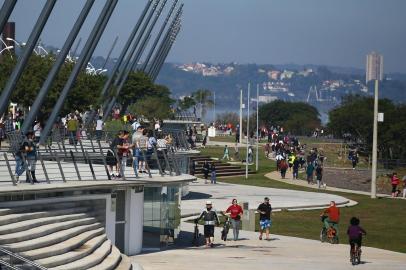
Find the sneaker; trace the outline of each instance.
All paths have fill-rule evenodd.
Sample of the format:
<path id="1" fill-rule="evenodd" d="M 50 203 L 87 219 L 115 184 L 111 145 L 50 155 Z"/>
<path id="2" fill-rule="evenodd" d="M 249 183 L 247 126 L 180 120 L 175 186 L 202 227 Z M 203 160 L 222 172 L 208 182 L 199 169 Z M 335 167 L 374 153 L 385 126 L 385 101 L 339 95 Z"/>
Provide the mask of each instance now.
<path id="1" fill-rule="evenodd" d="M 20 183 L 19 176 L 17 175 L 15 175 L 15 179 L 17 184 L 19 184 Z"/>
<path id="2" fill-rule="evenodd" d="M 112 178 L 115 178 L 115 174 L 113 172 L 111 175 Z"/>

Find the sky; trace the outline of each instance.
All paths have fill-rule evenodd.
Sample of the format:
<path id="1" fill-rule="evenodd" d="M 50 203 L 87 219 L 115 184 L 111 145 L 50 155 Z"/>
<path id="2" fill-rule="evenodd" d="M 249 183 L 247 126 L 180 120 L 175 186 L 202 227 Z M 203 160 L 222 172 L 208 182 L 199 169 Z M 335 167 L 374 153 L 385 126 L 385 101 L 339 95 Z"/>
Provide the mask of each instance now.
<path id="1" fill-rule="evenodd" d="M 384 55 L 384 71 L 406 73 L 406 0 L 182 0 L 185 5 L 181 31 L 167 61 L 183 63 L 197 62 L 230 63 L 285 64 L 292 63 L 305 65 L 310 64 L 364 68 L 367 52 L 376 51 Z M 93 56 L 106 56 L 116 36 L 120 37 L 112 54 L 117 57 L 136 22 L 147 0 L 120 0 Z M 86 0 L 58 0 L 51 16 L 41 36 L 41 42 L 61 48 Z M 11 16 L 12 20 L 16 22 L 16 37 L 18 41 L 26 41 L 46 0 L 18 0 L 16 7 Z M 79 34 L 82 39 L 82 47 L 106 0 L 96 0 L 83 28 Z M 169 0 L 164 15 L 173 1 Z M 156 29 L 160 27 L 161 19 Z M 0 0 L 1 5 L 5 0 Z"/>

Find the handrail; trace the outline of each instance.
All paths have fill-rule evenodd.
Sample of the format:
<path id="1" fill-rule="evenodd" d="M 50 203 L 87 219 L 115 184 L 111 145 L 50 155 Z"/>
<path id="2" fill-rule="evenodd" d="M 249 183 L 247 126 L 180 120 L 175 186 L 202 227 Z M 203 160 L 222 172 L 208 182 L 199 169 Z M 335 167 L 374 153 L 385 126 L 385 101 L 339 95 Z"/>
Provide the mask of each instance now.
<path id="1" fill-rule="evenodd" d="M 1 247 L 0 248 L 0 253 L 3 253 L 9 256 L 25 263 L 31 266 L 35 267 L 40 270 L 46 270 L 48 269 L 30 260 L 8 250 Z M 15 268 L 15 267 L 11 265 L 7 265 L 7 262 L 0 260 L 0 264 L 3 263 L 3 265 L 4 265 L 10 268 L 11 266 L 12 268 L 13 269 L 21 269 L 19 268 Z"/>

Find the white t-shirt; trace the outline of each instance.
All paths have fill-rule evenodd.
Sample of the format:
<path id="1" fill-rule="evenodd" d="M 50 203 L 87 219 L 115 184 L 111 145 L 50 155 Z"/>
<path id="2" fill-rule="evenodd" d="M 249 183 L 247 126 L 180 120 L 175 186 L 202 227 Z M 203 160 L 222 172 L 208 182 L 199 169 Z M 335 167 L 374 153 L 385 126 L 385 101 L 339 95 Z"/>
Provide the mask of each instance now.
<path id="1" fill-rule="evenodd" d="M 134 131 L 138 130 L 137 129 L 140 125 L 140 123 L 136 121 L 131 125 Z"/>
<path id="2" fill-rule="evenodd" d="M 99 118 L 96 122 L 96 130 L 102 130 L 103 128 L 103 121 L 100 119 Z"/>
<path id="3" fill-rule="evenodd" d="M 34 135 L 36 137 L 40 137 L 41 135 L 41 131 L 42 129 L 39 123 L 37 124 L 33 127 Z"/>

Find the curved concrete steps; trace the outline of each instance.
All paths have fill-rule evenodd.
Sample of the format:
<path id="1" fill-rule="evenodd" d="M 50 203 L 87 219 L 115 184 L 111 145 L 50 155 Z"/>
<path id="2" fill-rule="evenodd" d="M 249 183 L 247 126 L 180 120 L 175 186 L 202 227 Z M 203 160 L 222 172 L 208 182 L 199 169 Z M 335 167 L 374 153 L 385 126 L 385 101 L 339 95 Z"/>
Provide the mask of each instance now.
<path id="1" fill-rule="evenodd" d="M 97 205 L 91 205 L 87 202 L 65 202 L 47 205 L 35 204 L 25 206 L 0 208 L 0 245 L 5 248 L 39 264 L 49 269 L 60 270 L 80 270 L 84 269 L 101 270 L 130 270 L 134 268 L 130 259 L 124 255 L 108 240 L 104 230 L 105 210 Z"/>
<path id="2" fill-rule="evenodd" d="M 0 216 L 0 226 L 22 221 L 52 216 L 56 216 L 75 213 L 86 213 L 88 209 L 87 207 L 78 207 L 76 208 L 72 208 L 59 210 L 45 211 L 32 212 L 24 213 L 11 213 L 6 215 Z"/>
<path id="3" fill-rule="evenodd" d="M 100 228 L 102 225 L 99 223 L 94 223 L 92 224 L 79 226 L 56 232 L 50 235 L 43 236 L 38 238 L 5 245 L 4 246 L 14 252 L 21 252 L 40 248 L 49 246 L 71 238 L 89 230 Z"/>
<path id="4" fill-rule="evenodd" d="M 55 267 L 76 261 L 85 257 L 95 251 L 99 247 L 107 240 L 107 237 L 104 233 L 91 239 L 79 247 L 71 251 L 57 255 L 36 260 L 37 263 L 47 268 Z"/>
<path id="5" fill-rule="evenodd" d="M 71 220 L 75 220 L 88 217 L 88 215 L 84 213 L 80 213 L 76 214 L 73 214 L 57 216 L 46 217 L 34 219 L 27 220 L 13 223 L 11 223 L 7 225 L 0 226 L 0 236 L 5 234 L 9 234 L 27 230 L 31 228 L 49 224 L 68 221 Z"/>
<path id="6" fill-rule="evenodd" d="M 127 270 L 132 269 L 132 265 L 133 263 L 130 258 L 125 255 L 122 254 L 121 256 L 121 260 L 119 264 L 115 269 L 116 270 Z"/>
<path id="7" fill-rule="evenodd" d="M 85 270 L 95 266 L 99 264 L 110 254 L 112 249 L 112 245 L 110 240 L 107 240 L 91 254 L 83 258 L 73 262 L 56 267 L 52 268 L 47 268 L 50 270 Z"/>
<path id="8" fill-rule="evenodd" d="M 5 244 L 9 244 L 17 242 L 26 241 L 34 238 L 37 239 L 44 236 L 63 230 L 67 230 L 70 228 L 85 225 L 89 225 L 97 222 L 96 218 L 90 217 L 85 217 L 87 218 L 80 219 L 61 222 L 34 227 L 34 228 L 18 232 L 0 236 L 0 244 L 4 245 Z"/>
<path id="9" fill-rule="evenodd" d="M 76 249 L 80 247 L 85 243 L 93 238 L 98 236 L 104 233 L 104 228 L 96 228 L 98 229 L 87 231 L 60 243 L 46 247 L 23 252 L 22 255 L 31 259 L 36 260 L 49 257 L 67 253 L 72 250 Z"/>
<path id="10" fill-rule="evenodd" d="M 114 246 L 112 246 L 111 253 L 99 264 L 91 268 L 88 269 L 91 270 L 111 270 L 115 269 L 118 264 L 120 263 L 121 259 L 121 254 L 119 250 Z"/>

